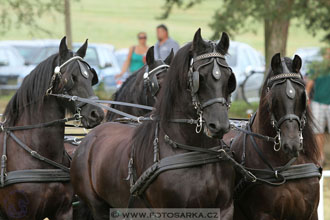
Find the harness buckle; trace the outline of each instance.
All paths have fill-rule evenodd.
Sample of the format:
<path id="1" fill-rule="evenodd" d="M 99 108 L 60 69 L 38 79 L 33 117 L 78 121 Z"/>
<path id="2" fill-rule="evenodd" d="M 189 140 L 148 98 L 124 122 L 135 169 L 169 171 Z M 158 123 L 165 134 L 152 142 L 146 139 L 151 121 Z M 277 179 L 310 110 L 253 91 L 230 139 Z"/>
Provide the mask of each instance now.
<path id="1" fill-rule="evenodd" d="M 274 174 L 277 180 L 278 178 L 278 170 L 276 170 L 275 169 Z"/>
<path id="2" fill-rule="evenodd" d="M 137 119 L 137 121 L 139 124 L 143 124 L 142 123 L 141 119 L 143 119 L 143 116 L 139 116 Z"/>
<path id="3" fill-rule="evenodd" d="M 203 125 L 202 112 L 199 113 L 199 118 L 197 119 L 196 128 L 195 129 L 196 133 L 200 133 L 202 129 Z"/>
<path id="4" fill-rule="evenodd" d="M 252 178 L 251 182 L 253 182 L 253 183 L 257 181 L 257 178 L 252 172 L 248 171 L 247 170 L 247 174 Z"/>
<path id="5" fill-rule="evenodd" d="M 7 160 L 7 156 L 6 155 L 2 155 L 1 160 L 2 162 L 6 162 Z"/>
<path id="6" fill-rule="evenodd" d="M 72 96 L 69 101 L 77 101 L 78 99 L 78 97 L 76 96 Z"/>
<path id="7" fill-rule="evenodd" d="M 274 139 L 274 151 L 278 152 L 281 148 L 281 141 L 280 130 L 278 130 L 277 134 Z"/>
<path id="8" fill-rule="evenodd" d="M 300 131 L 299 139 L 300 141 L 300 146 L 303 146 L 303 138 L 302 131 Z"/>

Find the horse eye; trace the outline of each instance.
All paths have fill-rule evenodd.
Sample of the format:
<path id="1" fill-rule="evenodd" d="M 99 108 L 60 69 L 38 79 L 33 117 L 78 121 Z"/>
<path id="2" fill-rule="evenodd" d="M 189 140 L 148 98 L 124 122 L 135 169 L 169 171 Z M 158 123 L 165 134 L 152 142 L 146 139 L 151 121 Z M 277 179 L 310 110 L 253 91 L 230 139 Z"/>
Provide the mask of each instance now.
<path id="1" fill-rule="evenodd" d="M 74 75 L 72 75 L 72 78 L 75 83 L 77 81 L 77 77 Z"/>

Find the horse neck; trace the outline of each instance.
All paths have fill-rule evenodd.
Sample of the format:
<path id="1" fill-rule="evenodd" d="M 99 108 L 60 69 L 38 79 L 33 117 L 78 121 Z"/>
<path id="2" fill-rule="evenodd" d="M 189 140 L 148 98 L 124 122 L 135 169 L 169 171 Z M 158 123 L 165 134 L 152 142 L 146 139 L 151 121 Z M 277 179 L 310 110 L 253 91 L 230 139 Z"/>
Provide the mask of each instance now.
<path id="1" fill-rule="evenodd" d="M 20 137 L 25 144 L 42 155 L 51 159 L 61 158 L 63 156 L 64 144 L 64 131 L 65 127 L 64 122 L 60 124 L 55 124 L 49 127 L 46 127 L 35 129 L 24 130 L 24 135 Z M 19 120 L 16 126 L 25 125 L 34 125 L 65 118 L 65 108 L 61 107 L 60 105 L 54 97 L 47 97 L 44 101 L 39 107 L 37 112 L 30 111 L 30 107 L 26 108 Z"/>

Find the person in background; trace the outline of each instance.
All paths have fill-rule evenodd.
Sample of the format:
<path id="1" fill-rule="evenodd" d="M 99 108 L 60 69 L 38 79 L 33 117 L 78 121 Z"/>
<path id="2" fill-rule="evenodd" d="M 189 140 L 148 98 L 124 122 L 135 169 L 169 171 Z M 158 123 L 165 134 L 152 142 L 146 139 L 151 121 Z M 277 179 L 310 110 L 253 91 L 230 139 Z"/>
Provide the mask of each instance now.
<path id="1" fill-rule="evenodd" d="M 155 45 L 154 48 L 154 52 L 155 60 L 165 60 L 166 58 L 170 53 L 172 48 L 173 48 L 174 54 L 176 53 L 179 48 L 179 44 L 176 41 L 169 37 L 168 31 L 167 27 L 163 24 L 161 24 L 157 26 L 157 37 L 158 41 Z"/>
<path id="2" fill-rule="evenodd" d="M 329 133 L 330 125 L 330 64 L 330 48 L 322 49 L 323 60 L 314 62 L 310 64 L 309 68 L 308 77 L 306 88 L 308 95 L 314 90 L 313 99 L 310 104 L 313 115 L 315 119 L 314 122 L 315 123 L 314 130 L 316 137 L 317 144 L 319 148 L 321 155 L 321 164 L 324 163 L 324 151 L 325 129 L 327 128 Z"/>
<path id="3" fill-rule="evenodd" d="M 123 65 L 121 72 L 115 76 L 115 80 L 123 76 L 125 72 L 130 71 L 128 72 L 132 73 L 141 68 L 145 63 L 145 56 L 148 49 L 148 47 L 146 43 L 147 41 L 147 34 L 144 32 L 139 32 L 137 36 L 138 38 L 138 45 L 130 47 L 128 55 L 126 60 Z"/>

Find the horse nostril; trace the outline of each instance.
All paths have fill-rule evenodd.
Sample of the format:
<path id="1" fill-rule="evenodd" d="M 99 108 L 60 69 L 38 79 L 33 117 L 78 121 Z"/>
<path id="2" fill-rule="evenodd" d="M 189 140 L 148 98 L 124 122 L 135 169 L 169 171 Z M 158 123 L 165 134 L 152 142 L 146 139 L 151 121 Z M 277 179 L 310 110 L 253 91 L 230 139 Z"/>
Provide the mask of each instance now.
<path id="1" fill-rule="evenodd" d="M 95 110 L 92 110 L 90 114 L 90 118 L 94 120 L 96 120 L 100 117 L 99 113 Z"/>
<path id="2" fill-rule="evenodd" d="M 216 130 L 217 128 L 217 127 L 214 123 L 210 123 L 208 124 L 209 128 Z"/>

